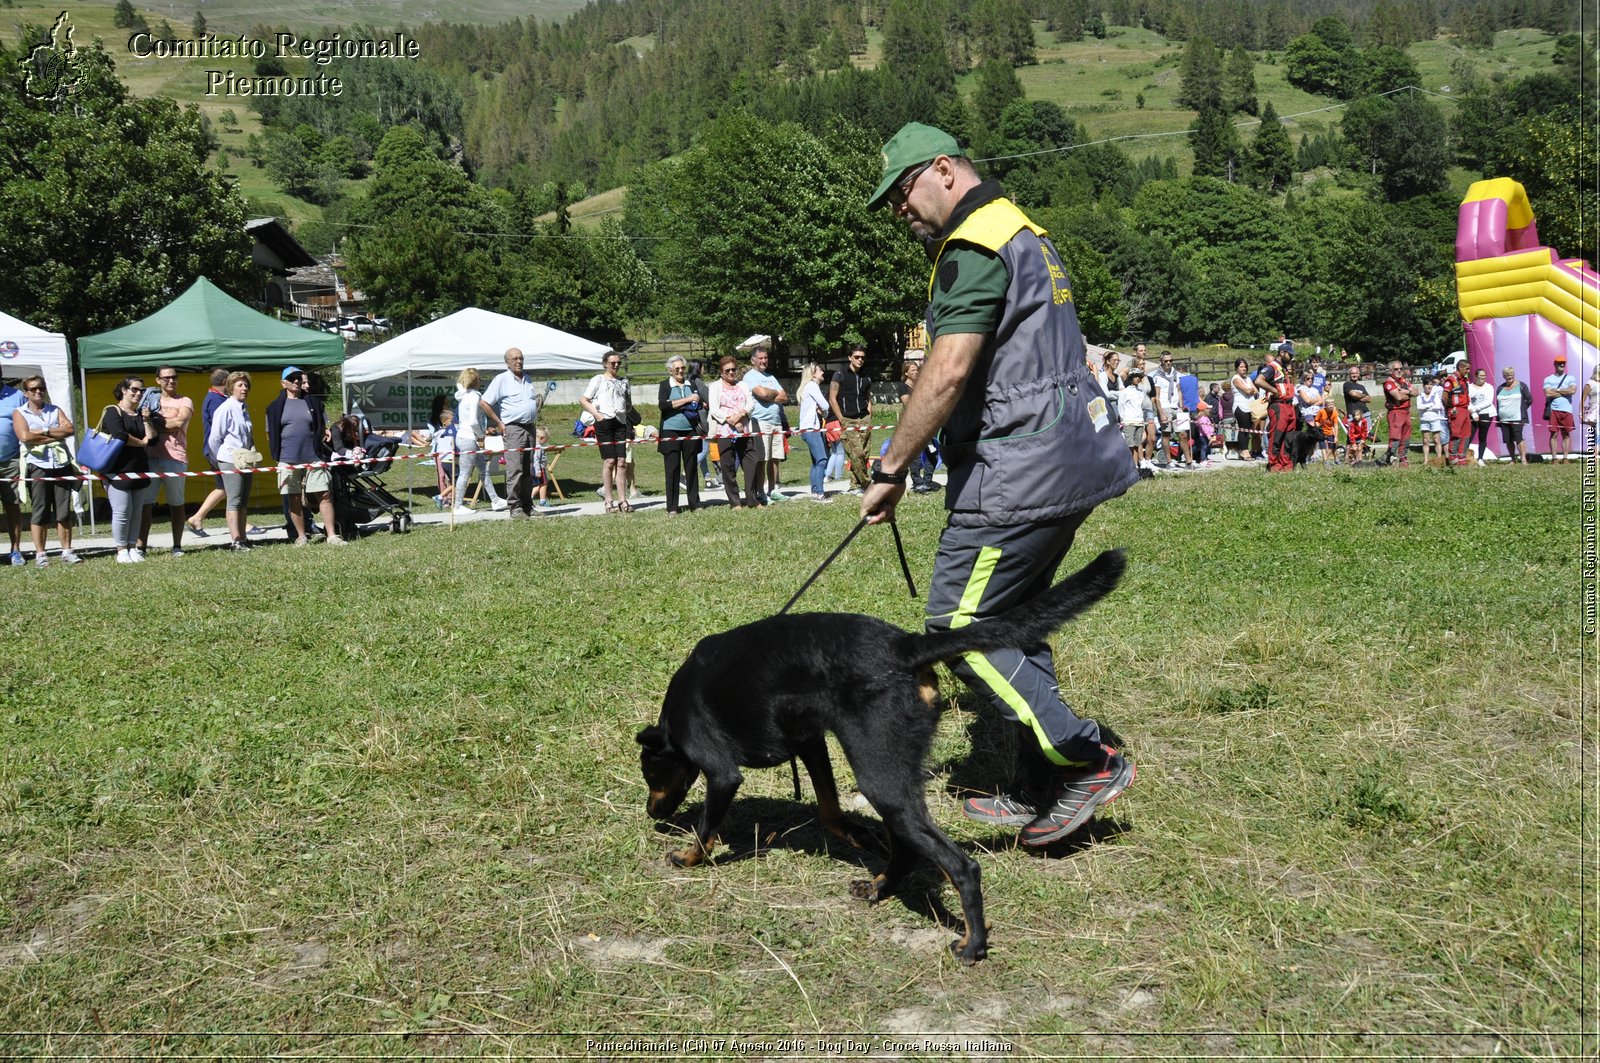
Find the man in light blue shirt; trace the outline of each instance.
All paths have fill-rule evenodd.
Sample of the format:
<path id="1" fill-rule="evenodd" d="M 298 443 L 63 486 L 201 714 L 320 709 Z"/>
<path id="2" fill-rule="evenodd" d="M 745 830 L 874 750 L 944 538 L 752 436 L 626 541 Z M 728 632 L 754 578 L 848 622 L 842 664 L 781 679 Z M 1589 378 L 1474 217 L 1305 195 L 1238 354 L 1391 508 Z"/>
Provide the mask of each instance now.
<path id="1" fill-rule="evenodd" d="M 1319 393 L 1327 395 L 1327 388 L 1328 376 L 1323 366 L 1320 355 L 1313 355 L 1310 361 L 1310 368 L 1312 375 L 1312 383 Z"/>
<path id="2" fill-rule="evenodd" d="M 769 500 L 780 500 L 783 496 L 776 490 L 778 481 L 778 463 L 784 458 L 784 443 L 781 408 L 788 398 L 777 379 L 768 372 L 770 355 L 767 346 L 757 346 L 752 353 L 751 365 L 742 382 L 753 398 L 752 428 L 760 473 L 756 486 L 759 504 L 766 505 Z"/>
<path id="3" fill-rule="evenodd" d="M 17 490 L 20 448 L 12 417 L 12 411 L 26 403 L 23 391 L 0 382 L 0 502 L 3 506 L 10 542 L 9 564 L 22 567 L 24 560 L 20 548 L 21 541 L 22 519 Z"/>
<path id="4" fill-rule="evenodd" d="M 505 354 L 506 370 L 495 377 L 481 398 L 480 405 L 487 418 L 499 427 L 505 439 L 506 448 L 507 492 L 511 518 L 531 517 L 533 513 L 532 488 L 532 466 L 535 443 L 535 432 L 540 406 L 532 377 L 523 373 L 524 357 L 522 350 L 512 347 Z"/>
<path id="5" fill-rule="evenodd" d="M 1552 461 L 1565 462 L 1570 459 L 1570 440 L 1574 425 L 1574 409 L 1572 399 L 1576 391 L 1576 380 L 1566 372 L 1566 358 L 1558 356 L 1553 360 L 1554 372 L 1543 380 L 1544 393 L 1548 401 L 1548 417 Z"/>

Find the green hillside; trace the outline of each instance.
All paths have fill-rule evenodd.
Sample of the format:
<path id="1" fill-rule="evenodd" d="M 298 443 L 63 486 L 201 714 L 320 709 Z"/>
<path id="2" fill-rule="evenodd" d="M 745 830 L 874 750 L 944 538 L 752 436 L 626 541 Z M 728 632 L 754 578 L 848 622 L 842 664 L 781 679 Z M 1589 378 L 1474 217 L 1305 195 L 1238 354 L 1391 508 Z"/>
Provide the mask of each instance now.
<path id="1" fill-rule="evenodd" d="M 1114 138 L 1131 159 L 1175 157 L 1181 174 L 1192 164 L 1187 132 L 1196 112 L 1175 104 L 1183 45 L 1147 29 L 1112 26 L 1104 39 L 1059 43 L 1042 21 L 1033 23 L 1037 62 L 1017 69 L 1027 98 L 1057 103 L 1079 122 L 1092 140 Z M 213 123 L 229 173 L 235 176 L 244 195 L 270 201 L 296 225 L 321 218 L 321 208 L 283 193 L 245 154 L 249 137 L 262 134 L 262 125 L 246 99 L 207 93 L 206 70 L 251 74 L 250 61 L 140 57 L 129 53 L 126 31 L 113 26 L 111 4 L 71 11 L 80 43 L 99 36 L 113 55 L 120 75 L 133 93 L 196 104 Z M 1450 94 L 1464 62 L 1485 79 L 1518 78 L 1551 69 L 1552 36 L 1537 29 L 1498 32 L 1493 49 L 1465 48 L 1452 36 L 1444 35 L 1408 48 L 1433 99 L 1451 113 Z M 442 12 L 422 0 L 394 0 L 384 3 L 296 3 L 270 5 L 252 0 L 219 0 L 204 7 L 210 32 L 245 33 L 258 24 L 286 25 L 301 31 L 365 22 L 380 28 L 437 20 Z M 1344 107 L 1287 84 L 1279 53 L 1256 53 L 1255 77 L 1261 102 L 1271 101 L 1294 137 L 1336 129 Z M 514 17 L 553 20 L 584 6 L 574 0 L 543 0 L 527 5 L 504 0 L 468 0 L 447 12 L 452 23 L 498 24 Z M 14 40 L 22 23 L 48 24 L 60 10 L 55 4 L 23 3 L 6 10 L 8 34 Z M 153 29 L 166 19 L 180 38 L 192 36 L 193 7 L 155 7 L 140 10 Z M 618 207 L 614 189 L 600 203 L 578 202 L 571 211 L 578 222 Z M 857 67 L 872 69 L 881 59 L 882 33 L 869 26 L 866 54 L 855 57 Z M 635 37 L 623 42 L 645 52 L 654 44 L 651 37 Z M 958 82 L 959 92 L 970 98 L 976 84 L 970 73 Z M 291 60 L 285 65 L 294 74 L 313 72 L 306 60 Z M 1237 118 L 1246 139 L 1253 133 L 1248 116 Z"/>
<path id="2" fill-rule="evenodd" d="M 242 75 L 250 73 L 250 63 L 215 59 L 139 58 L 128 50 L 129 31 L 115 26 L 110 3 L 70 10 L 75 42 L 82 47 L 99 38 L 114 58 L 118 74 L 134 95 L 145 97 L 166 96 L 182 105 L 195 104 L 208 119 L 220 143 L 218 162 L 226 156 L 225 171 L 236 178 L 241 192 L 254 200 L 272 199 L 294 225 L 321 218 L 321 208 L 281 193 L 263 170 L 253 165 L 244 152 L 248 137 L 262 133 L 261 122 L 243 99 L 206 95 L 206 70 L 211 69 L 230 70 Z M 15 43 L 23 25 L 50 25 L 62 9 L 56 4 L 20 4 L 4 10 L 7 45 Z M 190 37 L 192 10 L 179 15 L 175 8 L 170 16 L 149 9 L 142 12 L 154 30 L 163 18 L 168 18 L 176 35 Z M 220 33 L 223 27 L 210 15 L 212 5 L 206 5 L 210 31 Z"/>
<path id="3" fill-rule="evenodd" d="M 447 6 L 431 0 L 293 0 L 277 3 L 266 0 L 206 0 L 203 6 L 192 3 L 141 7 L 150 19 L 168 18 L 176 30 L 181 22 L 187 27 L 197 9 L 203 9 L 212 31 L 242 33 L 259 24 L 292 27 L 337 27 L 360 23 L 378 27 L 413 26 L 428 20 L 493 26 L 517 18 L 545 21 L 561 18 L 583 7 L 586 0 L 452 0 Z M 73 18 L 78 21 L 81 12 L 73 11 Z"/>
<path id="4" fill-rule="evenodd" d="M 1540 29 L 1440 31 L 1406 48 L 1327 17 L 1311 33 L 1280 25 L 1270 48 L 1216 47 L 1185 24 L 1146 15 L 1143 27 L 1101 26 L 1068 42 L 1018 8 L 999 45 L 979 6 L 946 8 L 946 22 L 897 3 L 879 11 L 838 4 L 824 17 L 716 0 L 589 5 L 562 21 L 501 24 L 364 25 L 339 40 L 415 46 L 409 58 L 280 55 L 268 27 L 205 38 L 244 46 L 194 48 L 195 22 L 132 12 L 126 0 L 77 19 L 78 42 L 102 41 L 132 93 L 196 106 L 207 119 L 213 163 L 250 199 L 249 212 L 285 217 L 315 254 L 341 243 L 347 263 L 379 313 L 407 322 L 470 303 L 619 334 L 657 327 L 698 335 L 748 335 L 744 319 L 777 312 L 768 292 L 734 315 L 702 294 L 721 260 L 691 264 L 673 258 L 717 229 L 754 218 L 748 198 L 793 218 L 806 186 L 848 196 L 822 213 L 861 230 L 859 186 L 876 167 L 876 145 L 908 118 L 944 124 L 962 137 L 982 166 L 1053 230 L 1079 234 L 1067 254 L 1081 291 L 1086 330 L 1108 340 L 1137 334 L 1175 343 L 1252 342 L 1281 327 L 1381 350 L 1456 346 L 1448 227 L 1461 191 L 1484 170 L 1516 176 L 1541 203 L 1541 234 L 1586 247 L 1586 203 L 1562 175 L 1578 68 L 1594 47 L 1545 18 Z M 881 323 L 883 346 L 911 312 L 891 285 L 841 319 L 832 290 L 845 274 L 824 271 L 775 328 L 822 346 L 850 340 L 864 319 Z M 132 48 L 129 19 L 142 18 L 168 54 Z M 552 211 L 586 229 L 603 225 L 603 240 L 565 240 Z M 13 22 L 46 25 L 55 12 L 39 3 L 11 10 Z M 672 227 L 720 193 L 726 205 L 682 233 Z M 703 163 L 722 152 L 707 173 L 653 163 L 679 155 Z M 295 26 L 301 37 L 334 43 L 334 28 Z M 760 224 L 732 245 L 770 240 L 774 224 Z M 1284 121 L 1258 138 L 1255 107 Z M 800 245 L 781 241 L 775 260 L 793 261 Z M 217 88 L 222 75 L 266 96 Z M 191 127 L 188 158 L 205 143 Z M 1006 57 L 967 72 L 979 56 Z M 1090 203 L 1122 208 L 1084 214 Z"/>
<path id="5" fill-rule="evenodd" d="M 1193 161 L 1187 134 L 1196 112 L 1175 104 L 1183 45 L 1144 29 L 1112 26 L 1106 39 L 1061 44 L 1039 21 L 1034 24 L 1039 62 L 1017 70 L 1028 99 L 1057 103 L 1082 124 L 1092 140 L 1117 138 L 1118 146 L 1133 159 L 1173 157 L 1184 174 Z M 1449 117 L 1453 110 L 1450 98 L 1460 63 L 1470 64 L 1481 79 L 1515 79 L 1551 70 L 1552 36 L 1539 30 L 1523 29 L 1498 32 L 1493 49 L 1465 48 L 1449 35 L 1408 48 L 1422 75 L 1424 86 Z M 1255 74 L 1261 104 L 1271 101 L 1295 140 L 1304 135 L 1324 134 L 1337 129 L 1345 106 L 1289 85 L 1277 54 L 1258 53 Z M 593 222 L 619 205 L 615 189 L 572 205 L 574 223 Z M 856 64 L 866 70 L 878 65 L 882 35 L 869 30 L 867 52 Z M 970 73 L 957 84 L 962 95 L 971 98 L 977 80 Z M 1253 135 L 1254 123 L 1247 115 L 1235 118 L 1246 141 Z M 1463 190 L 1474 176 L 1452 170 L 1451 184 Z"/>

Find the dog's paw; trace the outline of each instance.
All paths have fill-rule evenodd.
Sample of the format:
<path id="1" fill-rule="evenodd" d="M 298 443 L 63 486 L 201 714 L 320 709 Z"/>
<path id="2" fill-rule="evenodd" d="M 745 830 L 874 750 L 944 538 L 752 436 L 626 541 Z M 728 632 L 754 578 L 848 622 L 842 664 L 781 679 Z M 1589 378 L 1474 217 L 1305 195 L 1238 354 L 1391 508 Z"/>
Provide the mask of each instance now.
<path id="1" fill-rule="evenodd" d="M 949 947 L 954 956 L 965 966 L 972 966 L 987 956 L 987 941 L 986 934 L 975 935 L 968 933 L 950 943 Z"/>
<path id="2" fill-rule="evenodd" d="M 886 875 L 880 874 L 869 880 L 853 880 L 850 885 L 850 893 L 852 897 L 875 904 L 885 897 Z"/>
<path id="3" fill-rule="evenodd" d="M 705 851 L 698 847 L 691 847 L 686 849 L 667 853 L 667 861 L 672 865 L 679 868 L 691 868 L 700 864 L 705 858 Z"/>

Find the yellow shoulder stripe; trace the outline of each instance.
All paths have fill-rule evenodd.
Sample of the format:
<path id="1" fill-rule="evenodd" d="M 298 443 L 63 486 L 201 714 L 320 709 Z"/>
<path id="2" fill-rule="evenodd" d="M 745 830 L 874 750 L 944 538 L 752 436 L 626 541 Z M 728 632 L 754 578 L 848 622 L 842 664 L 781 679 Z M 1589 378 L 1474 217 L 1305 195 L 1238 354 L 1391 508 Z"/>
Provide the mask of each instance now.
<path id="1" fill-rule="evenodd" d="M 1001 198 L 990 202 L 974 211 L 941 245 L 929 280 L 928 293 L 931 301 L 939 260 L 952 240 L 980 246 L 997 254 L 1021 229 L 1025 228 L 1042 237 L 1047 235 L 1047 230 L 1035 224 L 1008 199 Z"/>

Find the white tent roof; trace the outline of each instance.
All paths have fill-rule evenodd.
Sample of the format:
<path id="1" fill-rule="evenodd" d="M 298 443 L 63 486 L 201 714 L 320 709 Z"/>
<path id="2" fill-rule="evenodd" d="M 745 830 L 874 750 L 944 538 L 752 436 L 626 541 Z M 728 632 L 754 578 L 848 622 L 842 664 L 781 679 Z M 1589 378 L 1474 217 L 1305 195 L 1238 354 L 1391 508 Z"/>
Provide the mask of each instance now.
<path id="1" fill-rule="evenodd" d="M 598 372 L 609 347 L 540 324 L 476 308 L 467 308 L 405 333 L 344 361 L 343 380 L 347 385 L 415 373 L 448 373 L 470 368 L 498 370 L 504 368 L 504 353 L 513 346 L 524 353 L 525 372 Z"/>
<path id="2" fill-rule="evenodd" d="M 0 379 L 22 378 L 36 374 L 44 377 L 51 402 L 71 413 L 74 394 L 70 372 L 68 346 L 63 335 L 50 332 L 0 312 Z"/>

